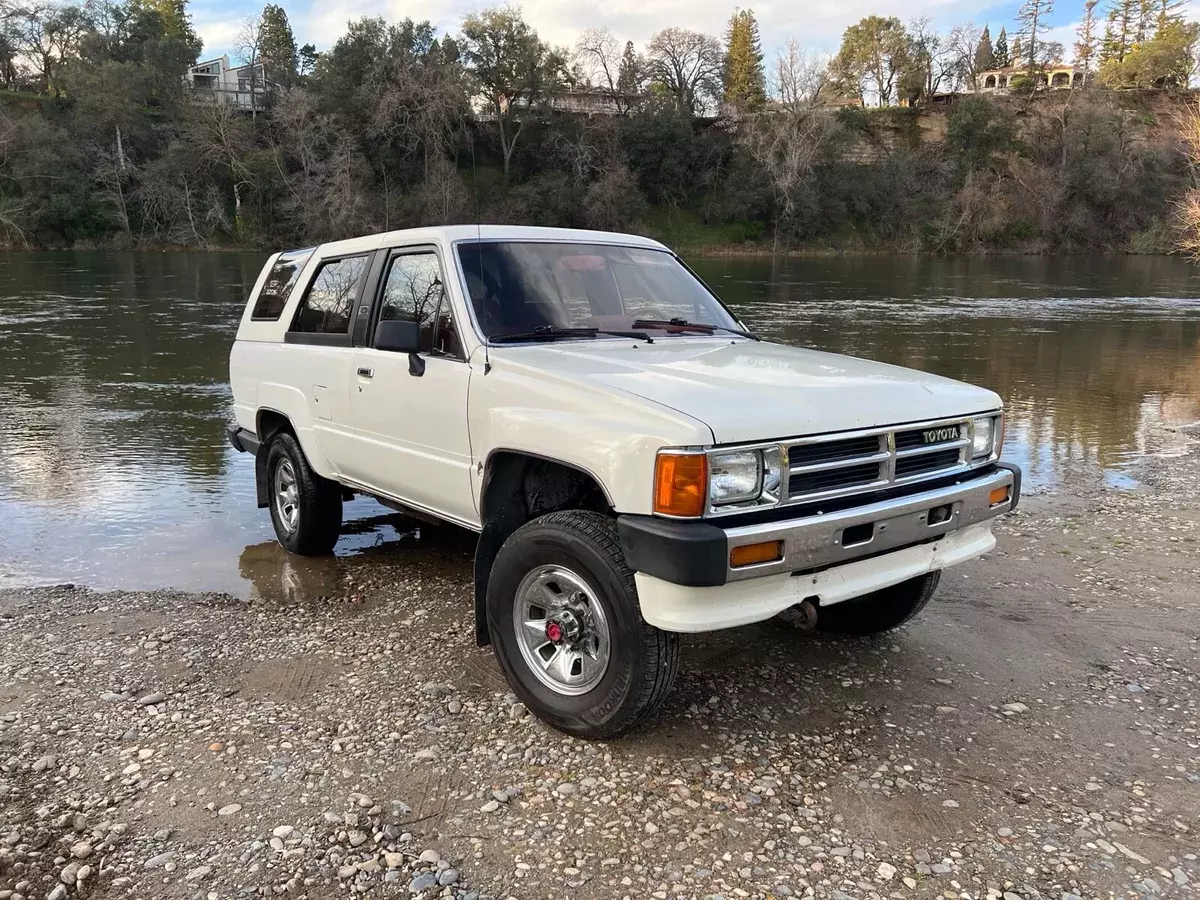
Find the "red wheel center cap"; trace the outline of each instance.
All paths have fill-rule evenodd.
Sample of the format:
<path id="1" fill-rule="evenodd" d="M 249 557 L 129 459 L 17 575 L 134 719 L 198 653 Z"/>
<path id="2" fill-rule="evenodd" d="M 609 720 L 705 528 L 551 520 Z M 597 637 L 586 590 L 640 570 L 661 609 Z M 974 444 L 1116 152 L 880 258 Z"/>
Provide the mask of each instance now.
<path id="1" fill-rule="evenodd" d="M 563 628 L 561 624 L 555 620 L 551 620 L 546 623 L 545 631 L 547 638 L 552 642 L 557 643 L 561 641 L 563 637 Z"/>

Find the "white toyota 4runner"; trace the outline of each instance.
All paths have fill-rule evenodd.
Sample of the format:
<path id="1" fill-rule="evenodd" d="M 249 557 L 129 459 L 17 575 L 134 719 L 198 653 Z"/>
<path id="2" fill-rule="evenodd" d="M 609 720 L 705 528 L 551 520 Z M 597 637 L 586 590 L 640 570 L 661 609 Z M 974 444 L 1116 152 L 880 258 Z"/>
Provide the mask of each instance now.
<path id="1" fill-rule="evenodd" d="M 264 267 L 242 318 L 230 362 L 236 421 L 229 435 L 234 448 L 255 454 L 258 505 L 269 509 L 279 541 L 294 554 L 327 554 L 338 540 L 344 499 L 359 493 L 411 514 L 478 531 L 474 600 L 476 640 L 492 645 L 512 689 L 542 720 L 583 738 L 612 738 L 635 725 L 666 698 L 678 669 L 679 633 L 729 628 L 779 616 L 797 626 L 866 635 L 899 626 L 928 603 L 943 569 L 991 550 L 993 519 L 1018 504 L 1021 472 L 999 461 L 1003 429 L 1000 397 L 990 391 L 917 371 L 761 341 L 669 250 L 653 240 L 622 234 L 497 226 L 461 226 L 393 232 L 274 255 Z"/>

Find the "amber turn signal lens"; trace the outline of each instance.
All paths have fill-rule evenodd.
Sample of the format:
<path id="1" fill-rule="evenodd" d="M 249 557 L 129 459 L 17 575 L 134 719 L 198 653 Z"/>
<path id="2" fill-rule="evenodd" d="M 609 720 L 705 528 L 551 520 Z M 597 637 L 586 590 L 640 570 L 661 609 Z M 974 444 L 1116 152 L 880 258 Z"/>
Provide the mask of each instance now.
<path id="1" fill-rule="evenodd" d="M 757 564 L 782 560 L 783 550 L 783 541 L 772 541 L 762 543 L 741 546 L 733 548 L 730 554 L 730 564 L 732 568 L 737 568 Z"/>
<path id="2" fill-rule="evenodd" d="M 702 453 L 683 454 L 679 453 L 662 453 L 657 456 L 655 476 L 654 509 L 656 513 L 680 517 L 698 517 L 703 515 L 707 488 L 707 456 Z"/>
<path id="3" fill-rule="evenodd" d="M 989 495 L 989 503 L 994 506 L 1005 501 L 1009 498 L 1009 487 L 1004 486 L 992 490 Z"/>

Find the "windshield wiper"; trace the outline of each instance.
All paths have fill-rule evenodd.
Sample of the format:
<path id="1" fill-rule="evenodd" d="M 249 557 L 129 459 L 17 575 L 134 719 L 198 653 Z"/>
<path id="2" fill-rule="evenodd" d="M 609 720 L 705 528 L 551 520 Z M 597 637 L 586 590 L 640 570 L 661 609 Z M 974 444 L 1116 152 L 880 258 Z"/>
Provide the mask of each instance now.
<path id="1" fill-rule="evenodd" d="M 541 325 L 530 331 L 503 334 L 490 337 L 492 343 L 507 342 L 554 340 L 559 338 L 590 337 L 602 335 L 644 340 L 648 343 L 655 342 L 651 336 L 641 331 L 617 331 L 586 327 L 561 327 L 553 325 Z"/>
<path id="2" fill-rule="evenodd" d="M 723 326 L 704 323 L 694 323 L 682 317 L 678 317 L 668 320 L 660 320 L 638 319 L 631 326 L 636 329 L 647 328 L 673 328 L 683 330 L 690 330 L 710 334 L 716 331 L 720 331 L 735 334 L 756 341 L 761 341 L 760 337 L 756 334 L 745 330 Z"/>

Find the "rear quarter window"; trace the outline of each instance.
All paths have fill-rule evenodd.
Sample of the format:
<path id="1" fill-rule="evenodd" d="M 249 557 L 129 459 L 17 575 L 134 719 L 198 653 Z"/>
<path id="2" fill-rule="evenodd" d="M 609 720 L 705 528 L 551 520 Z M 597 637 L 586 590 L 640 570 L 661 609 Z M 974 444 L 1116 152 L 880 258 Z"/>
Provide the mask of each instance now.
<path id="1" fill-rule="evenodd" d="M 274 263 L 262 289 L 256 299 L 251 315 L 253 321 L 275 321 L 279 319 L 306 263 L 313 253 L 313 248 L 282 253 Z"/>

